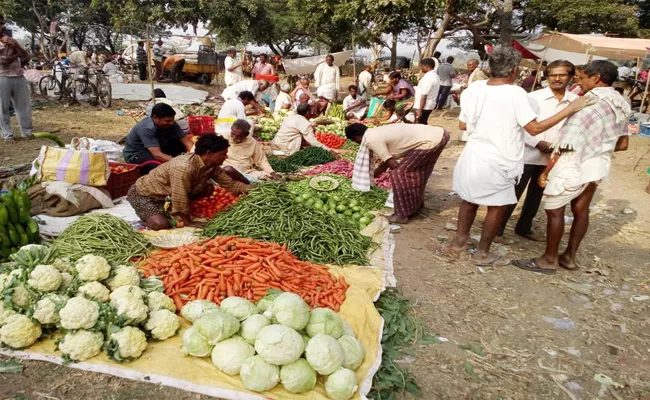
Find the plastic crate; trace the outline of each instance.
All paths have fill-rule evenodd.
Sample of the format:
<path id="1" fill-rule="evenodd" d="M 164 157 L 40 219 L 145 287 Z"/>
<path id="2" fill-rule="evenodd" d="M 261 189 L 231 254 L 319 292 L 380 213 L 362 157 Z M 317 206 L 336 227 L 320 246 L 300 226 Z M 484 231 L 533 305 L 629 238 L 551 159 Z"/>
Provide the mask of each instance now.
<path id="1" fill-rule="evenodd" d="M 265 80 L 270 83 L 275 83 L 279 82 L 279 76 L 277 75 L 266 75 L 256 74 L 255 76 L 255 80 Z"/>
<path id="2" fill-rule="evenodd" d="M 128 191 L 140 176 L 140 166 L 136 164 L 121 163 L 115 162 L 108 162 L 111 167 L 121 166 L 129 169 L 125 172 L 119 173 L 111 173 L 107 182 L 106 188 L 113 200 L 127 195 Z"/>
<path id="3" fill-rule="evenodd" d="M 198 135 L 215 134 L 215 126 L 214 117 L 208 116 L 188 116 L 187 119 L 191 134 Z"/>

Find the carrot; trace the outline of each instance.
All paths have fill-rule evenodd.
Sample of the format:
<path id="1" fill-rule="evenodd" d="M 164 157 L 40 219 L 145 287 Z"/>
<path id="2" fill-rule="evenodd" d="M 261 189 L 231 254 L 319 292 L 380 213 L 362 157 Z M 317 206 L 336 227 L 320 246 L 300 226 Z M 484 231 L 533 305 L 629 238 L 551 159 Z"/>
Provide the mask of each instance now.
<path id="1" fill-rule="evenodd" d="M 179 311 L 181 310 L 183 306 L 183 302 L 181 300 L 180 296 L 177 294 L 176 294 L 172 296 L 172 298 L 175 304 L 177 311 Z"/>
<path id="2" fill-rule="evenodd" d="M 231 281 L 226 281 L 227 289 L 227 296 L 230 297 L 235 296 L 232 285 L 230 282 Z"/>

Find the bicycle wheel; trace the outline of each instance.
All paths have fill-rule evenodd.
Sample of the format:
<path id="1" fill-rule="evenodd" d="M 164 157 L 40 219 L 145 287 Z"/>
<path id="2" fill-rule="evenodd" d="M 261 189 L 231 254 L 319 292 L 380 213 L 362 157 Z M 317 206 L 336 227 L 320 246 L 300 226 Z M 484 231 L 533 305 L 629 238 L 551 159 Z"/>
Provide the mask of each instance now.
<path id="1" fill-rule="evenodd" d="M 111 106 L 112 100 L 112 89 L 110 81 L 104 76 L 97 76 L 96 84 L 97 82 L 96 88 L 94 88 L 95 94 L 99 103 L 102 107 L 107 108 Z"/>
<path id="2" fill-rule="evenodd" d="M 52 100 L 52 98 L 56 97 L 55 92 L 55 88 L 56 90 L 58 86 L 58 82 L 52 75 L 47 75 L 42 77 L 39 81 L 39 91 L 42 97 L 47 100 Z"/>

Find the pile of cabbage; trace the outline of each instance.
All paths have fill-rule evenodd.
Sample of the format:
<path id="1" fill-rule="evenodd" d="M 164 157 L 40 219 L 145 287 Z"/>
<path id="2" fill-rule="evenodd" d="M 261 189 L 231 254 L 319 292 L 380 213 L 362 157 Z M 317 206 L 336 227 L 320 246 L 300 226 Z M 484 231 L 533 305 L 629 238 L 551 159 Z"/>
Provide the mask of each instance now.
<path id="1" fill-rule="evenodd" d="M 200 300 L 187 303 L 181 310 L 181 315 L 194 324 L 183 334 L 183 353 L 198 357 L 211 357 L 213 364 L 221 371 L 229 375 L 239 375 L 245 387 L 252 391 L 261 392 L 270 390 L 279 384 L 291 393 L 306 393 L 316 386 L 318 375 L 326 376 L 325 390 L 329 398 L 336 400 L 346 400 L 352 397 L 358 388 L 357 378 L 354 371 L 363 363 L 365 356 L 364 349 L 352 330 L 336 312 L 326 308 L 318 308 L 311 310 L 301 297 L 290 292 L 271 291 L 256 304 L 239 297 L 230 297 L 223 300 L 220 307 L 210 301 Z"/>
<path id="2" fill-rule="evenodd" d="M 162 281 L 154 278 L 142 279 L 134 266 L 113 265 L 101 256 L 86 255 L 73 262 L 55 257 L 51 249 L 41 245 L 27 245 L 12 256 L 15 262 L 0 267 L 0 306 L 0 344 L 16 349 L 27 348 L 40 338 L 52 334 L 58 334 L 56 344 L 64 359 L 72 362 L 85 360 L 96 356 L 103 351 L 114 361 L 127 361 L 139 358 L 147 348 L 148 340 L 165 340 L 177 334 L 180 328 L 180 318 L 175 314 L 176 308 L 173 300 L 164 294 Z"/>

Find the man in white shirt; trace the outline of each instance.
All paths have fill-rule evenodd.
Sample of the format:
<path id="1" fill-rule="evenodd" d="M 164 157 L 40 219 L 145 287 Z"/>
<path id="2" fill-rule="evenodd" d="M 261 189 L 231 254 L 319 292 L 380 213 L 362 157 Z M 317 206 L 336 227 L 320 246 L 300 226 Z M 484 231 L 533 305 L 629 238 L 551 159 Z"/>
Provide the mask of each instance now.
<path id="1" fill-rule="evenodd" d="M 612 152 L 626 150 L 629 142 L 627 129 L 630 107 L 612 86 L 616 81 L 618 74 L 616 66 L 608 61 L 595 59 L 583 69 L 584 76 L 579 83 L 585 93 L 581 99 L 595 99 L 595 102 L 567 119 L 560 131 L 554 147 L 554 155 L 541 179 L 545 185 L 544 196 L 544 206 L 547 216 L 547 236 L 545 252 L 542 256 L 532 259 L 517 260 L 513 263 L 519 268 L 536 273 L 553 274 L 561 267 L 571 270 L 578 268 L 576 256 L 580 244 L 588 230 L 590 204 L 598 186 L 610 173 Z M 559 255 L 559 249 L 565 230 L 564 224 L 565 210 L 569 204 L 574 218 L 565 252 Z M 548 180 L 543 176 L 548 172 Z"/>
<path id="2" fill-rule="evenodd" d="M 525 133 L 524 164 L 523 174 L 515 188 L 515 193 L 518 201 L 527 187 L 527 192 L 518 222 L 515 228 L 516 234 L 534 241 L 545 241 L 545 236 L 537 235 L 532 231 L 532 222 L 536 215 L 543 196 L 543 188 L 538 184 L 538 180 L 548 163 L 552 145 L 557 139 L 564 120 L 542 134 L 535 136 Z M 564 60 L 556 60 L 548 65 L 547 72 L 549 87 L 527 94 L 533 110 L 537 113 L 539 119 L 544 119 L 553 115 L 565 108 L 572 101 L 579 97 L 575 94 L 571 93 L 567 89 L 575 74 L 575 68 L 573 64 Z M 507 207 L 498 236 L 502 238 L 507 224 L 517 204 L 512 204 Z"/>
<path id="3" fill-rule="evenodd" d="M 631 68 L 628 67 L 626 63 L 623 63 L 621 67 L 618 68 L 618 76 L 619 80 L 626 80 L 630 75 L 632 71 Z"/>
<path id="4" fill-rule="evenodd" d="M 415 89 L 415 97 L 414 106 L 416 123 L 428 125 L 428 120 L 431 113 L 435 108 L 437 96 L 440 86 L 440 80 L 438 74 L 434 71 L 435 65 L 434 59 L 430 58 L 421 59 L 420 68 L 423 74 L 424 74 L 418 83 L 418 85 Z"/>
<path id="5" fill-rule="evenodd" d="M 242 91 L 237 98 L 225 100 L 226 101 L 221 108 L 215 123 L 215 133 L 220 134 L 227 134 L 231 132 L 232 125 L 237 119 L 246 120 L 246 106 L 255 102 L 255 97 L 251 91 Z"/>
<path id="6" fill-rule="evenodd" d="M 159 39 L 152 47 L 152 57 L 155 67 L 155 80 L 158 81 L 162 78 L 163 70 L 162 66 L 163 58 L 163 41 Z"/>
<path id="7" fill-rule="evenodd" d="M 250 92 L 257 97 L 258 93 L 264 92 L 269 86 L 268 81 L 264 80 L 245 80 L 232 85 L 224 89 L 221 95 L 225 100 L 236 99 L 238 95 L 242 92 L 246 91 Z M 264 108 L 256 101 L 252 104 L 260 113 L 264 113 Z"/>
<path id="8" fill-rule="evenodd" d="M 436 72 L 438 73 L 440 80 L 440 87 L 438 93 L 436 108 L 438 109 L 442 109 L 446 106 L 448 97 L 450 93 L 453 84 L 452 80 L 457 74 L 452 64 L 454 60 L 453 56 L 449 56 L 444 63 L 440 65 Z"/>
<path id="9" fill-rule="evenodd" d="M 227 87 L 235 84 L 243 80 L 242 63 L 235 58 L 237 52 L 234 47 L 229 47 L 227 50 L 227 57 L 225 58 L 224 65 L 225 70 L 224 77 L 225 82 Z"/>
<path id="10" fill-rule="evenodd" d="M 330 151 L 328 147 L 318 141 L 315 136 L 313 127 L 309 121 L 312 116 L 311 107 L 309 104 L 303 103 L 297 107 L 296 114 L 291 115 L 284 119 L 276 135 L 272 141 L 272 148 L 289 156 L 297 152 L 302 148 L 311 146 L 320 147 Z"/>
<path id="11" fill-rule="evenodd" d="M 437 72 L 441 62 L 440 63 L 441 52 L 437 51 L 436 50 L 433 54 L 433 59 L 435 64 L 434 71 Z"/>
<path id="12" fill-rule="evenodd" d="M 318 65 L 314 74 L 315 84 L 317 87 L 317 95 L 326 99 L 331 102 L 337 99 L 338 90 L 340 89 L 340 71 L 338 66 L 334 65 L 334 57 L 330 54 L 325 57 L 325 62 Z"/>
<path id="13" fill-rule="evenodd" d="M 356 85 L 351 85 L 348 87 L 349 95 L 344 98 L 343 103 L 343 109 L 347 119 L 361 120 L 364 119 L 367 108 L 366 104 L 366 100 L 362 97 L 358 95 L 358 89 Z"/>
<path id="14" fill-rule="evenodd" d="M 359 75 L 357 79 L 358 93 L 363 99 L 369 100 L 371 96 L 370 92 L 372 88 L 372 84 L 374 80 L 374 77 L 370 71 L 371 67 L 369 64 L 365 64 L 364 69 Z"/>

